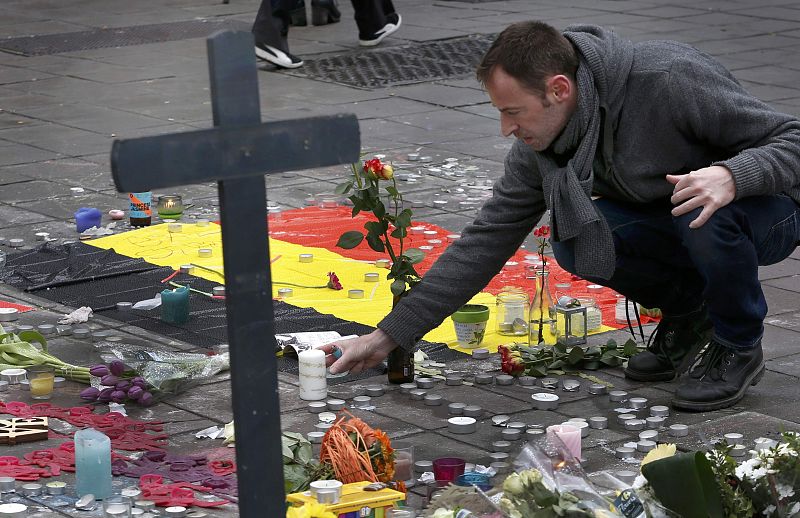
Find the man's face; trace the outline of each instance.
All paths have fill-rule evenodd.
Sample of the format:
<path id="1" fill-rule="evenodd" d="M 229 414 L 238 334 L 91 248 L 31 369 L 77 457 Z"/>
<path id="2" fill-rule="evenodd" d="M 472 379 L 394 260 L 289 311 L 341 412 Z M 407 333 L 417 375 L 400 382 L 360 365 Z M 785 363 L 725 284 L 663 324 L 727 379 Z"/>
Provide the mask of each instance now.
<path id="1" fill-rule="evenodd" d="M 546 81 L 545 96 L 533 92 L 523 87 L 520 82 L 506 73 L 499 65 L 492 72 L 486 84 L 486 90 L 493 104 L 500 112 L 501 133 L 505 136 L 516 136 L 536 151 L 542 151 L 548 148 L 566 125 L 574 110 L 574 104 L 563 97 L 565 92 L 560 92 L 560 98 L 556 93 L 560 85 L 553 83 L 553 77 Z M 574 93 L 573 89 L 567 88 L 567 94 Z"/>

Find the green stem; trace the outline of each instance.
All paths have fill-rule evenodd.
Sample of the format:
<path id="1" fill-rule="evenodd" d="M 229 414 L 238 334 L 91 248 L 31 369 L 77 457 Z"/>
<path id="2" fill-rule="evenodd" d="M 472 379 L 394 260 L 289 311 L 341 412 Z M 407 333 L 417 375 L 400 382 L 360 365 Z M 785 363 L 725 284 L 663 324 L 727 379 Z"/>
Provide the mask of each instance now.
<path id="1" fill-rule="evenodd" d="M 362 183 L 361 178 L 359 172 L 358 172 L 360 168 L 360 164 L 351 163 L 351 167 L 359 189 L 361 189 L 363 184 Z"/>

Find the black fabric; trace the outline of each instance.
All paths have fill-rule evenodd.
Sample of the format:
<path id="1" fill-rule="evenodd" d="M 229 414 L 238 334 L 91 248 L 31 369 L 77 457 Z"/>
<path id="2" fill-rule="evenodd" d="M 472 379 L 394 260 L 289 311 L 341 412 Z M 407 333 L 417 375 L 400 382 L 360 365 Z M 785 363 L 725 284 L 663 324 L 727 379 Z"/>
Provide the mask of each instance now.
<path id="1" fill-rule="evenodd" d="M 190 319 L 182 325 L 169 324 L 160 319 L 160 309 L 120 311 L 116 309 L 116 302 L 136 302 L 152 298 L 161 291 L 173 288 L 163 281 L 175 272 L 171 268 L 154 265 L 141 259 L 133 259 L 117 253 L 113 250 L 102 250 L 82 243 L 54 246 L 46 242 L 38 248 L 9 255 L 5 270 L 0 271 L 0 281 L 22 290 L 57 281 L 62 284 L 50 288 L 33 291 L 34 295 L 71 307 L 89 306 L 99 314 L 164 336 L 200 347 L 209 348 L 227 342 L 227 324 L 225 302 L 196 293 L 190 293 Z M 333 315 L 320 313 L 312 308 L 302 308 L 280 301 L 273 301 L 275 333 L 279 334 L 296 332 L 335 331 L 344 336 L 365 334 L 373 331 L 373 327 L 341 319 Z M 443 344 L 420 342 L 419 347 L 434 361 L 442 362 L 460 357 L 461 353 L 452 350 Z M 208 293 L 221 284 L 187 274 L 179 273 L 169 280 Z M 329 379 L 330 385 L 382 374 L 384 369 L 375 368 L 356 375 Z M 279 371 L 294 374 L 298 372 L 297 358 L 279 357 L 276 362 Z M 97 277 L 110 274 L 114 276 Z"/>

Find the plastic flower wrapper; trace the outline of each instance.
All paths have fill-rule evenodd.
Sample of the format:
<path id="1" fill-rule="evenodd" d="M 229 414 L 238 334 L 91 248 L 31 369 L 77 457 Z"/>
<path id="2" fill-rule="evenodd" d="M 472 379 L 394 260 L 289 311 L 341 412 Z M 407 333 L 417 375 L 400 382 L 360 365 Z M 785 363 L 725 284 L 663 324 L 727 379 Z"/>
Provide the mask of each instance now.
<path id="1" fill-rule="evenodd" d="M 101 357 L 105 362 L 121 361 L 129 371 L 133 371 L 144 380 L 158 398 L 179 393 L 203 381 L 207 380 L 219 372 L 229 369 L 229 356 L 227 352 L 210 356 L 205 354 L 154 349 L 151 345 L 145 346 L 103 341 L 95 345 L 101 352 Z"/>
<path id="2" fill-rule="evenodd" d="M 561 516 L 602 518 L 627 518 L 611 509 L 611 501 L 600 494 L 592 484 L 578 462 L 560 440 L 552 434 L 545 434 L 541 439 L 525 445 L 514 463 L 519 467 L 519 472 L 509 475 L 503 485 L 504 495 L 500 505 L 509 517 L 518 518 Z"/>

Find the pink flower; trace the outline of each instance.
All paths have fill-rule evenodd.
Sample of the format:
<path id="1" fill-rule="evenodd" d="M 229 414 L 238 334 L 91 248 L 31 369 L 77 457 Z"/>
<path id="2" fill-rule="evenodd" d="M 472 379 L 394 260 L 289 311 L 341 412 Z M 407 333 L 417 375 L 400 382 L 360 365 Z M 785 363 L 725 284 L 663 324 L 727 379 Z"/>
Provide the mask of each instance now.
<path id="1" fill-rule="evenodd" d="M 329 272 L 328 275 L 329 279 L 327 287 L 334 290 L 342 290 L 343 287 L 339 280 L 338 276 L 333 272 Z"/>

